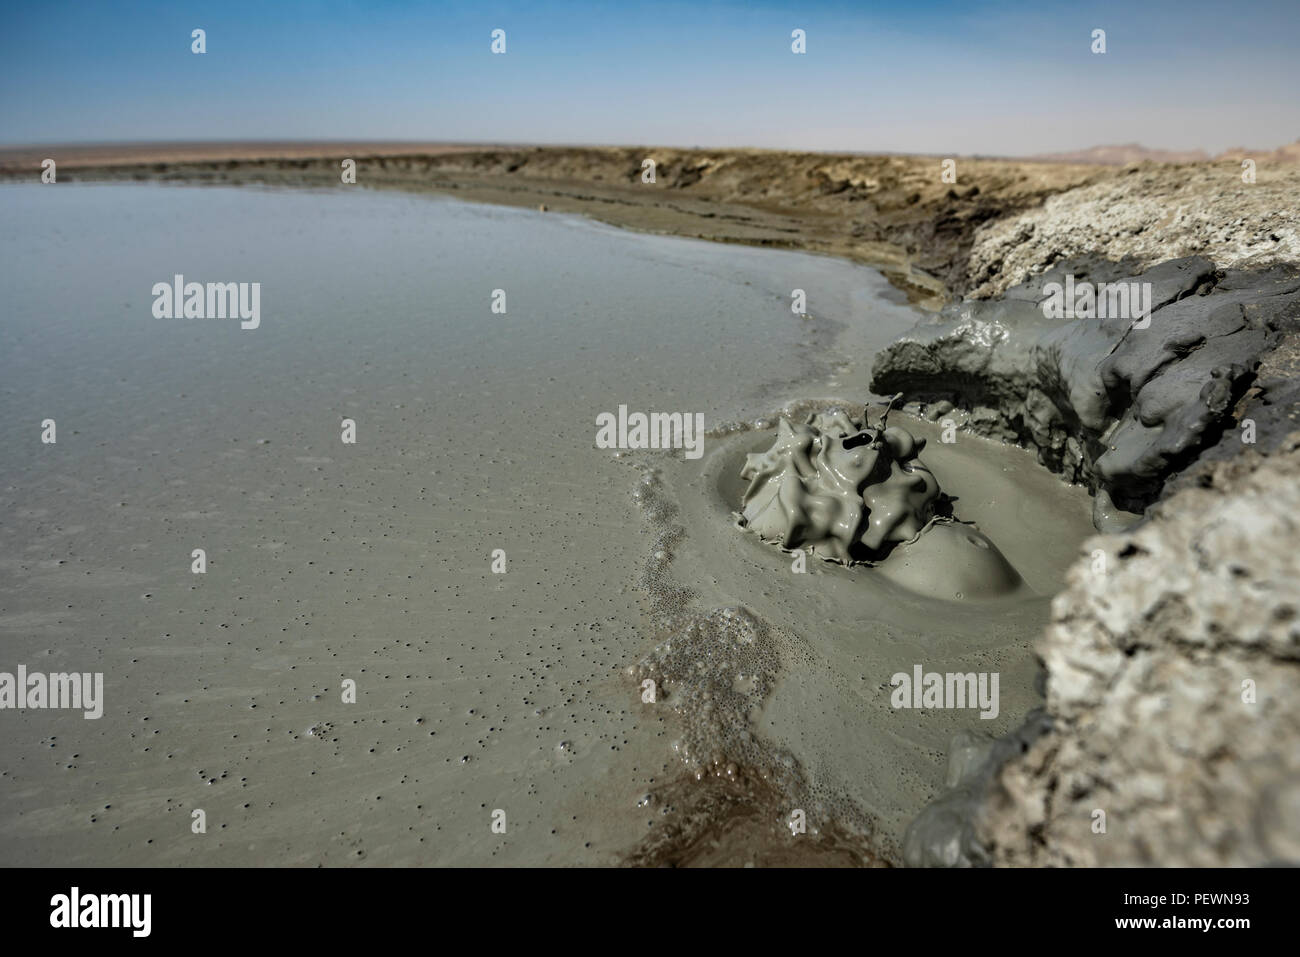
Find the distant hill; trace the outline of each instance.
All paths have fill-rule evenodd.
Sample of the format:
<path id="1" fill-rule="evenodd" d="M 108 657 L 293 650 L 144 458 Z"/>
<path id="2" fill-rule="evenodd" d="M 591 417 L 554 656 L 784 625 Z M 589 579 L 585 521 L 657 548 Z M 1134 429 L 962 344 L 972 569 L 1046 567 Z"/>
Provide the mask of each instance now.
<path id="1" fill-rule="evenodd" d="M 1049 162 L 1109 165 L 1122 165 L 1147 161 L 1162 163 L 1184 163 L 1231 159 L 1237 160 L 1247 157 L 1266 162 L 1300 163 L 1300 140 L 1271 150 L 1240 147 L 1231 148 L 1213 157 L 1204 150 L 1183 151 L 1151 149 L 1136 143 L 1097 146 L 1082 150 L 1036 155 L 1026 159 Z"/>
<path id="2" fill-rule="evenodd" d="M 1243 147 L 1233 147 L 1220 154 L 1216 159 L 1231 159 L 1238 160 L 1248 157 L 1254 159 L 1258 162 L 1289 163 L 1300 163 L 1300 139 L 1295 142 L 1284 145 L 1274 150 L 1266 150 L 1250 149 Z"/>
<path id="3" fill-rule="evenodd" d="M 1147 161 L 1169 163 L 1202 162 L 1211 159 L 1210 155 L 1203 150 L 1177 151 L 1150 149 L 1136 143 L 1117 145 L 1103 145 L 1075 151 L 1036 155 L 1028 158 L 1042 161 L 1110 165 L 1119 165 Z"/>

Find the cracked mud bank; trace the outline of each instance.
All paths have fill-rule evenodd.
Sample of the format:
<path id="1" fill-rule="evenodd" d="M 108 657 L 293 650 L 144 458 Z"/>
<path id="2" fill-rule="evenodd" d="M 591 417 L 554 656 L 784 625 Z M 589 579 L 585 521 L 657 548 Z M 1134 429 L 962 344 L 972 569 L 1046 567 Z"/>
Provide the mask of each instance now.
<path id="1" fill-rule="evenodd" d="M 959 420 L 970 430 L 1034 448 L 1040 462 L 1070 481 L 1087 485 L 1093 491 L 1098 529 L 1115 530 L 1126 522 L 1120 510 L 1138 514 L 1158 498 L 1166 482 L 1213 445 L 1244 441 L 1238 430 L 1249 419 L 1247 441 L 1268 448 L 1286 432 L 1296 396 L 1295 382 L 1260 380 L 1256 370 L 1295 331 L 1300 310 L 1300 270 L 1280 265 L 1260 271 L 1219 269 L 1201 256 L 1164 262 L 1132 277 L 1110 262 L 1060 265 L 990 301 L 972 300 L 950 306 L 877 356 L 873 368 L 873 388 L 880 392 L 903 392 L 910 400 L 955 402 Z M 1044 317 L 1045 285 L 1063 282 L 1067 274 L 1083 282 L 1150 285 L 1151 314 L 1140 323 L 1128 317 L 1059 319 Z"/>

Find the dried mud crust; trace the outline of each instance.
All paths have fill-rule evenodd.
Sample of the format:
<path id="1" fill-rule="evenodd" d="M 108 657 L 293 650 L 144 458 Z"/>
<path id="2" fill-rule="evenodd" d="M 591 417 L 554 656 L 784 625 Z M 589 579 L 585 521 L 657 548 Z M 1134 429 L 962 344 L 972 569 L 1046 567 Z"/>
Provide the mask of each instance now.
<path id="1" fill-rule="evenodd" d="M 967 296 L 982 299 L 1002 294 L 1061 261 L 1098 253 L 1142 269 L 1167 260 L 1196 256 L 1208 258 L 1220 268 L 1231 269 L 1300 262 L 1300 211 L 1296 210 L 1300 187 L 1300 166 L 1266 164 L 1259 167 L 1255 183 L 1242 182 L 1240 162 L 1231 160 L 1197 164 L 1132 166 L 1117 176 L 1055 194 L 1035 209 L 982 225 L 976 231 L 968 263 Z"/>
<path id="2" fill-rule="evenodd" d="M 1073 567 L 1068 588 L 1054 600 L 1052 622 L 1037 649 L 1047 673 L 1047 702 L 1053 728 L 999 770 L 975 825 L 979 841 L 997 864 L 1093 866 L 1245 866 L 1300 862 L 1300 598 L 1300 433 L 1293 433 L 1270 458 L 1254 452 L 1203 468 L 1193 484 L 1156 506 L 1154 519 L 1133 533 L 1098 537 L 1087 544 L 1095 556 Z M 1093 831 L 1097 811 L 1105 812 L 1106 833 Z"/>

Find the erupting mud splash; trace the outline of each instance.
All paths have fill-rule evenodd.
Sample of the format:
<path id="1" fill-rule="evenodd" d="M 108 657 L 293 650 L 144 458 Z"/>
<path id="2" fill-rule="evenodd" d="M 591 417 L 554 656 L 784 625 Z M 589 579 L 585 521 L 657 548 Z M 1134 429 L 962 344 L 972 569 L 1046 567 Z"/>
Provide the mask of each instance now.
<path id="1" fill-rule="evenodd" d="M 882 558 L 896 544 L 915 540 L 930 523 L 941 518 L 948 505 L 932 472 L 920 462 L 919 453 L 926 443 L 900 428 L 886 428 L 884 415 L 878 428 L 861 428 L 839 411 L 814 415 L 807 425 L 792 426 L 787 419 L 780 419 L 776 443 L 765 453 L 749 455 L 741 476 L 751 482 L 745 493 L 742 523 L 767 541 L 779 542 L 784 549 L 810 548 L 816 556 L 846 564 Z"/>
<path id="2" fill-rule="evenodd" d="M 807 550 L 819 558 L 847 565 L 882 563 L 897 551 L 900 559 L 891 569 L 900 583 L 933 594 L 957 597 L 1004 593 L 1021 585 L 1021 579 L 994 544 L 973 525 L 953 518 L 952 499 L 942 491 L 933 472 L 918 458 L 927 441 L 902 428 L 887 426 L 888 407 L 874 428 L 840 410 L 819 412 L 798 426 L 781 417 L 775 444 L 764 453 L 749 454 L 740 476 L 749 482 L 737 524 L 786 550 Z"/>

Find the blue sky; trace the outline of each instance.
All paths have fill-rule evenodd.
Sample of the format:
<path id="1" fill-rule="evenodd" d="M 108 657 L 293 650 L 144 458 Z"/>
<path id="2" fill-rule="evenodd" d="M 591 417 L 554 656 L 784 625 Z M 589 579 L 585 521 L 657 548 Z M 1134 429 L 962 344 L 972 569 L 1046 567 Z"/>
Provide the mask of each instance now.
<path id="1" fill-rule="evenodd" d="M 369 139 L 779 147 L 801 149 L 1019 155 L 1135 141 L 1163 149 L 1271 147 L 1300 138 L 1300 0 L 1151 2 L 729 3 L 623 2 L 619 3 L 326 1 L 3 2 L 0 24 L 0 142 L 7 144 L 204 139 Z M 488 49 L 493 28 L 507 30 L 507 54 L 494 57 Z M 790 53 L 790 32 L 807 31 L 808 54 Z M 1092 29 L 1107 30 L 1107 54 L 1090 53 Z M 190 32 L 207 30 L 207 54 L 190 53 Z"/>

